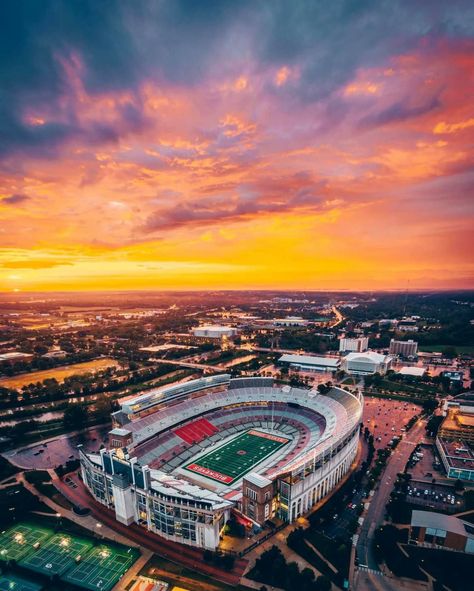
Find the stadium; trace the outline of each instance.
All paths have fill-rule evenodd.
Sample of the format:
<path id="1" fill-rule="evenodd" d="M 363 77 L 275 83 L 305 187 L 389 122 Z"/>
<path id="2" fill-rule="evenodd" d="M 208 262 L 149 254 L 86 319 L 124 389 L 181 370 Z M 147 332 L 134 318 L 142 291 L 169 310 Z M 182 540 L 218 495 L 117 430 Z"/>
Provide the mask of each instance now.
<path id="1" fill-rule="evenodd" d="M 125 524 L 138 523 L 164 538 L 201 548 L 214 549 L 218 546 L 223 527 L 232 515 L 255 531 L 274 518 L 290 523 L 306 512 L 332 489 L 350 468 L 357 451 L 363 399 L 340 388 L 332 387 L 325 396 L 316 391 L 275 384 L 272 378 L 232 378 L 226 374 L 203 378 L 152 391 L 127 401 L 112 415 L 114 428 L 109 434 L 110 447 L 97 453 L 80 452 L 82 477 L 86 486 L 95 499 L 115 511 L 116 519 Z"/>

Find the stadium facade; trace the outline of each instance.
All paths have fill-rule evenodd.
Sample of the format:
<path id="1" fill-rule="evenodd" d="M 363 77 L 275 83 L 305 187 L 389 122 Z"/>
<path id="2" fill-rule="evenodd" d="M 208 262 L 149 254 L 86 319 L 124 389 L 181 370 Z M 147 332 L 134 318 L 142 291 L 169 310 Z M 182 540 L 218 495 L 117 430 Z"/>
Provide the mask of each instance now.
<path id="1" fill-rule="evenodd" d="M 203 378 L 149 392 L 122 404 L 121 410 L 113 414 L 113 428 L 109 436 L 110 447 L 97 453 L 80 452 L 83 481 L 94 498 L 115 512 L 116 519 L 124 524 L 138 523 L 166 539 L 203 548 L 216 549 L 223 529 L 232 513 L 251 527 L 258 528 L 273 517 L 290 523 L 306 512 L 332 489 L 348 471 L 357 453 L 363 399 L 340 388 L 333 388 L 324 396 L 315 391 L 278 385 L 270 378 L 231 378 L 228 374 Z"/>

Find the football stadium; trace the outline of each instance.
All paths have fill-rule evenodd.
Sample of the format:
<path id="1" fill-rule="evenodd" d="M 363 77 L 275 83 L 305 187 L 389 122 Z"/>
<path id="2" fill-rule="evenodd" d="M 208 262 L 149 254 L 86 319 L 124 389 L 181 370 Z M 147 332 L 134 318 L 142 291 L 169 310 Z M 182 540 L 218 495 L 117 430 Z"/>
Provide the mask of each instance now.
<path id="1" fill-rule="evenodd" d="M 166 539 L 203 548 L 216 549 L 222 530 L 231 515 L 255 532 L 272 519 L 291 522 L 306 512 L 330 491 L 349 470 L 357 451 L 363 404 L 361 397 L 334 386 L 324 396 L 317 391 L 278 384 L 271 378 L 233 378 L 225 374 L 198 379 L 151 391 L 124 402 L 119 411 L 113 413 L 113 428 L 109 435 L 110 446 L 97 453 L 80 452 L 82 477 L 86 486 L 95 499 L 115 511 L 116 519 L 125 524 L 136 522 Z"/>

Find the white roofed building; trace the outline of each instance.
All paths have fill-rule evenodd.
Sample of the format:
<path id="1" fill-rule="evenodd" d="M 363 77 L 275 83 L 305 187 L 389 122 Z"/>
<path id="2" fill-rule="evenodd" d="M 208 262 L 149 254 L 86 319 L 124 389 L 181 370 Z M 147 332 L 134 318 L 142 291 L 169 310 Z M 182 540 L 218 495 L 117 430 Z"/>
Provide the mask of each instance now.
<path id="1" fill-rule="evenodd" d="M 342 361 L 341 368 L 348 373 L 352 375 L 372 375 L 376 373 L 385 374 L 391 365 L 392 357 L 371 351 L 360 353 L 352 352 L 345 356 Z"/>
<path id="2" fill-rule="evenodd" d="M 238 335 L 238 329 L 233 327 L 228 326 L 210 325 L 203 325 L 192 329 L 192 332 L 195 337 L 207 338 L 216 339 L 220 339 L 226 337 L 232 337 Z"/>
<path id="3" fill-rule="evenodd" d="M 426 369 L 424 367 L 410 366 L 405 366 L 400 369 L 399 374 L 405 376 L 417 377 L 421 377 L 426 373 Z"/>
<path id="4" fill-rule="evenodd" d="M 279 364 L 286 365 L 293 369 L 301 371 L 326 372 L 334 372 L 338 370 L 340 365 L 340 360 L 336 358 L 316 356 L 292 354 L 284 354 L 278 360 Z"/>

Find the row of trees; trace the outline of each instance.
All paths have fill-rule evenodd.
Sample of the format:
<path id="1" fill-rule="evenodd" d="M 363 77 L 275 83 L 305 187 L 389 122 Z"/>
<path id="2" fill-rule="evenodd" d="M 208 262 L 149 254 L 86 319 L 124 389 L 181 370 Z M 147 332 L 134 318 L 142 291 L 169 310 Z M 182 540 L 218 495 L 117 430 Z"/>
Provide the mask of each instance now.
<path id="1" fill-rule="evenodd" d="M 251 572 L 252 578 L 260 582 L 285 589 L 285 591 L 330 591 L 331 587 L 331 582 L 327 577 L 323 576 L 316 578 L 313 570 L 309 568 L 301 570 L 296 562 L 287 562 L 280 549 L 274 545 L 257 559 L 254 567 Z M 263 586 L 260 591 L 264 591 L 267 587 Z"/>

